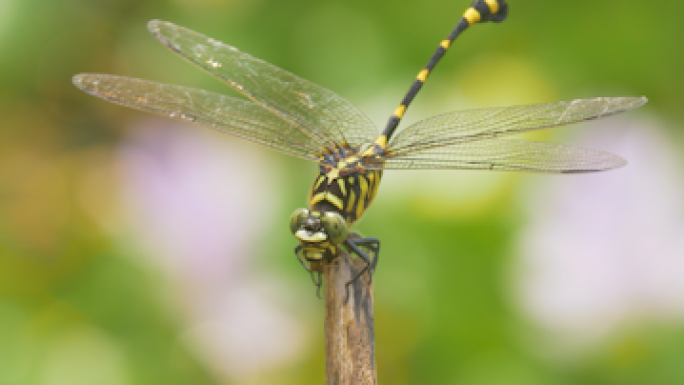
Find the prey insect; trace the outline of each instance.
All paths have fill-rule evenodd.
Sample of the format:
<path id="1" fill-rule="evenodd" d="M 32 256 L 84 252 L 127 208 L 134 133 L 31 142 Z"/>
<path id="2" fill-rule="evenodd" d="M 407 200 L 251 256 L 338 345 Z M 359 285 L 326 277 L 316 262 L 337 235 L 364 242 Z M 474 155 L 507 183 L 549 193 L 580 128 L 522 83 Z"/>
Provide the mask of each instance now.
<path id="1" fill-rule="evenodd" d="M 487 21 L 500 22 L 507 18 L 508 6 L 504 0 L 475 0 L 446 39 L 442 40 L 425 67 L 420 70 L 410 88 L 382 131 L 378 132 L 372 122 L 347 100 L 331 91 L 211 38 L 168 22 L 155 20 L 147 24 L 151 33 L 168 48 L 247 97 L 237 98 L 202 90 L 119 76 L 99 74 L 78 74 L 72 80 L 77 87 L 93 95 L 112 102 L 209 127 L 241 137 L 296 157 L 318 162 L 319 170 L 310 192 L 307 208 L 297 209 L 290 218 L 290 229 L 299 242 L 294 254 L 309 272 L 316 286 L 320 290 L 322 266 L 338 257 L 341 247 L 361 258 L 366 266 L 347 283 L 347 287 L 367 271 L 375 271 L 381 245 L 377 238 L 363 237 L 349 230 L 362 216 L 375 197 L 384 170 L 413 169 L 442 169 L 572 173 L 601 171 L 623 166 L 626 162 L 618 156 L 591 149 L 505 138 L 510 135 L 605 117 L 639 107 L 648 101 L 643 97 L 609 97 L 507 107 L 449 112 L 423 120 L 402 129 L 397 128 L 408 107 L 438 62 L 460 34 L 472 25 Z"/>

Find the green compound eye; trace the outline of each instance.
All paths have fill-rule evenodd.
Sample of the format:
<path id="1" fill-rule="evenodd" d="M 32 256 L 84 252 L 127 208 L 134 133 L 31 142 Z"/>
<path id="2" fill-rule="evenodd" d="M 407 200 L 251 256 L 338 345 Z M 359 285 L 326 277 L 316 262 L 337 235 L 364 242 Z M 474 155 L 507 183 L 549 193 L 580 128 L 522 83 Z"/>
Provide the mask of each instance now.
<path id="1" fill-rule="evenodd" d="M 309 216 L 309 210 L 304 208 L 300 208 L 295 210 L 290 219 L 290 231 L 294 234 L 300 229 L 302 224 Z"/>
<path id="2" fill-rule="evenodd" d="M 348 232 L 345 219 L 338 213 L 334 212 L 325 212 L 321 219 L 321 223 L 324 229 L 328 236 L 329 241 L 333 244 L 340 244 L 347 238 Z"/>

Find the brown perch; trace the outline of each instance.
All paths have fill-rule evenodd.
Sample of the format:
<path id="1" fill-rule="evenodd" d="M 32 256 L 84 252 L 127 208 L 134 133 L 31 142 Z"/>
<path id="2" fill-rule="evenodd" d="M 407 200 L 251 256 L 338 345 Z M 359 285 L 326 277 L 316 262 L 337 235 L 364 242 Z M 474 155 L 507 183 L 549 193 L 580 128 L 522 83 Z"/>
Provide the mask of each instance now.
<path id="1" fill-rule="evenodd" d="M 323 271 L 324 281 L 325 315 L 326 371 L 326 385 L 377 385 L 377 378 L 375 362 L 374 339 L 373 291 L 371 274 L 365 273 L 353 283 L 349 285 L 349 299 L 345 302 L 347 294 L 345 285 L 365 267 L 365 263 L 358 258 L 352 258 L 340 248 L 341 254 L 332 261 L 324 264 Z"/>

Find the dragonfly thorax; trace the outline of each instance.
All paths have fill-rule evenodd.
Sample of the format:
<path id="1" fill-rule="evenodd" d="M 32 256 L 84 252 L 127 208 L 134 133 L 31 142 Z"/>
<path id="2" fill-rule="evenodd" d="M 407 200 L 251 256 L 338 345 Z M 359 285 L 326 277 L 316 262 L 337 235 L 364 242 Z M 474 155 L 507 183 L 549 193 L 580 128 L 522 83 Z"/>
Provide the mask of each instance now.
<path id="1" fill-rule="evenodd" d="M 374 198 L 382 173 L 382 169 L 365 168 L 366 158 L 355 153 L 344 158 L 340 157 L 333 162 L 321 162 L 319 166 L 319 174 L 314 181 L 309 198 L 309 205 L 311 210 L 324 212 L 331 211 L 340 214 L 346 221 L 349 226 L 358 220 Z"/>

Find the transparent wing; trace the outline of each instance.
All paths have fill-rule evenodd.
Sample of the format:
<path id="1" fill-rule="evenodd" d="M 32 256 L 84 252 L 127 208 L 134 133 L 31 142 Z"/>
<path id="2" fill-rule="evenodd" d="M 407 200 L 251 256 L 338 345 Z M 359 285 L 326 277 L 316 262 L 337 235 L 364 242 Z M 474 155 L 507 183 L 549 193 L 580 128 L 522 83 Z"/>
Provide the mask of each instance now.
<path id="1" fill-rule="evenodd" d="M 321 149 L 313 140 L 291 124 L 251 101 L 197 89 L 159 83 L 127 77 L 101 74 L 80 74 L 73 77 L 73 82 L 78 88 L 100 98 L 116 103 L 141 110 L 153 112 L 183 121 L 196 123 L 230 133 L 270 147 L 290 155 L 317 161 Z"/>
<path id="2" fill-rule="evenodd" d="M 389 148 L 392 155 L 398 157 L 427 149 L 474 141 L 489 139 L 497 137 L 596 119 L 637 108 L 647 102 L 646 97 L 616 97 L 614 98 L 598 98 L 497 108 L 456 111 L 432 117 L 418 122 L 397 133 L 390 141 Z"/>
<path id="3" fill-rule="evenodd" d="M 183 57 L 216 77 L 282 119 L 301 130 L 322 148 L 329 148 L 346 142 L 352 145 L 370 142 L 378 135 L 378 131 L 370 120 L 347 100 L 329 90 L 298 77 L 293 74 L 220 42 L 188 29 L 164 21 L 154 20 L 147 25 L 151 33 L 165 45 Z"/>
<path id="4" fill-rule="evenodd" d="M 384 160 L 384 164 L 366 165 L 367 168 L 402 169 L 447 169 L 480 170 L 516 171 L 548 173 L 574 173 L 600 171 L 620 167 L 626 164 L 625 160 L 615 155 L 596 150 L 550 143 L 502 139 L 467 142 L 413 152 L 409 155 L 388 158 Z"/>

